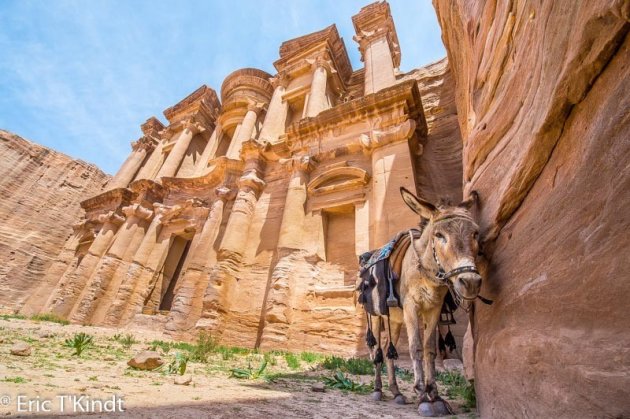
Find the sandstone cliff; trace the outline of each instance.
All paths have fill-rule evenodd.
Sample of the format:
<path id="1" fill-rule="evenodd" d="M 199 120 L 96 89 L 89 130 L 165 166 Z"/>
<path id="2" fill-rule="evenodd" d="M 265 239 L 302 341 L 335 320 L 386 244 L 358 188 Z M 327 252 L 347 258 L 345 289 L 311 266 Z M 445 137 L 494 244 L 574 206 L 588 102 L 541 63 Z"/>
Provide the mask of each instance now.
<path id="1" fill-rule="evenodd" d="M 109 177 L 95 166 L 30 142 L 6 131 L 0 130 L 0 261 L 0 312 L 14 311 L 20 308 L 33 290 L 38 286 L 47 269 L 53 262 L 72 231 L 72 226 L 81 215 L 80 201 L 98 192 Z"/>
<path id="2" fill-rule="evenodd" d="M 630 292 L 628 257 L 630 246 L 630 173 L 627 166 L 630 155 L 629 127 L 630 91 L 630 45 L 628 38 L 630 3 L 622 1 L 479 2 L 435 0 L 435 4 L 456 85 L 456 100 L 463 141 L 463 173 L 465 191 L 479 190 L 481 198 L 481 222 L 492 264 L 482 292 L 496 301 L 492 306 L 477 306 L 474 321 L 475 346 L 474 353 L 478 406 L 482 417 L 620 417 L 630 414 L 630 319 L 625 310 Z"/>

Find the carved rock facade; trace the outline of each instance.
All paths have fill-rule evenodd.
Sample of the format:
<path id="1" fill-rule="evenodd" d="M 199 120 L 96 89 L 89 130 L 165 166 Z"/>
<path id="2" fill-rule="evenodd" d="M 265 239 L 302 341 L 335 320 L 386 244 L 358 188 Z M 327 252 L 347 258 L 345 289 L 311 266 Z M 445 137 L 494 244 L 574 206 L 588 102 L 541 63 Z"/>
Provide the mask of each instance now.
<path id="1" fill-rule="evenodd" d="M 400 50 L 388 3 L 376 3 L 363 8 L 353 19 L 365 68 L 353 71 L 343 42 L 334 26 L 281 44 L 276 76 L 252 68 L 237 70 L 224 79 L 220 96 L 205 85 L 165 112 L 166 125 L 151 117 L 142 127 L 144 136 L 132 144 L 132 153 L 103 192 L 80 203 L 86 215 L 74 225 L 74 233 L 34 297 L 22 309 L 23 313 L 51 312 L 75 322 L 114 326 L 149 327 L 179 337 L 192 336 L 204 329 L 228 344 L 269 348 L 322 351 L 348 354 L 363 352 L 364 314 L 355 308 L 354 293 L 358 255 L 385 242 L 398 231 L 418 224 L 416 216 L 404 206 L 398 192 L 401 185 L 434 198 L 461 198 L 461 141 L 457 127 L 452 83 L 445 61 L 405 74 L 399 73 Z M 431 167 L 440 167 L 441 175 L 434 179 Z"/>

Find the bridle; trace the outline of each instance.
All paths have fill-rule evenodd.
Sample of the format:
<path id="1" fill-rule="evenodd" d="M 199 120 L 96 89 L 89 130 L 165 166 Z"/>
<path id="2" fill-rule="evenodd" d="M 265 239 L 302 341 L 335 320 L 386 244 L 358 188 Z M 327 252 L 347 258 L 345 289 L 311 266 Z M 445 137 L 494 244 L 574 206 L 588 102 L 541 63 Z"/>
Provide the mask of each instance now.
<path id="1" fill-rule="evenodd" d="M 450 280 L 451 277 L 459 275 L 463 273 L 472 273 L 480 275 L 475 265 L 468 265 L 455 268 L 447 272 L 444 269 L 438 258 L 435 246 L 435 242 L 434 238 L 431 238 L 432 255 L 438 270 L 434 274 L 435 284 L 448 287 L 457 305 L 464 309 L 467 313 L 470 309 L 471 305 L 464 306 L 464 302 L 471 302 L 478 298 L 479 299 L 486 304 L 492 304 L 492 300 L 487 299 L 479 295 L 472 298 L 462 296 L 455 288 Z M 419 271 L 425 269 L 421 262 L 422 260 L 417 250 L 414 245 L 414 238 L 411 230 L 410 229 L 409 234 L 411 240 L 410 244 L 418 261 L 417 263 Z M 448 216 L 434 221 L 434 224 L 449 219 L 458 218 L 472 221 L 470 218 L 461 216 Z"/>

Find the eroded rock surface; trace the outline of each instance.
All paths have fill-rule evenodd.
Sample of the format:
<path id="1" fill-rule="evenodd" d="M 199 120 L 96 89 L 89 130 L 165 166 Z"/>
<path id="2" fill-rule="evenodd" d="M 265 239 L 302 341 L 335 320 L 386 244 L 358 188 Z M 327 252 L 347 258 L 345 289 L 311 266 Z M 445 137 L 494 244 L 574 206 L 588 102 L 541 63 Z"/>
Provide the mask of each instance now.
<path id="1" fill-rule="evenodd" d="M 617 1 L 578 2 L 570 1 L 538 2 L 461 1 L 434 1 L 456 84 L 456 100 L 464 147 L 463 152 L 465 192 L 476 189 L 481 195 L 481 224 L 493 262 L 482 292 L 496 301 L 493 306 L 477 306 L 475 317 L 475 371 L 478 406 L 482 417 L 621 417 L 630 413 L 630 318 L 624 310 L 630 290 L 630 270 L 626 262 L 630 246 L 630 173 L 627 166 L 630 156 L 629 125 L 630 93 L 629 84 L 630 44 L 628 40 L 629 2 Z"/>
<path id="2" fill-rule="evenodd" d="M 32 292 L 39 284 L 72 232 L 72 226 L 82 213 L 79 202 L 89 196 L 98 193 L 109 177 L 95 166 L 33 143 L 6 131 L 0 129 L 0 262 L 0 311 L 12 311 L 21 307 Z"/>

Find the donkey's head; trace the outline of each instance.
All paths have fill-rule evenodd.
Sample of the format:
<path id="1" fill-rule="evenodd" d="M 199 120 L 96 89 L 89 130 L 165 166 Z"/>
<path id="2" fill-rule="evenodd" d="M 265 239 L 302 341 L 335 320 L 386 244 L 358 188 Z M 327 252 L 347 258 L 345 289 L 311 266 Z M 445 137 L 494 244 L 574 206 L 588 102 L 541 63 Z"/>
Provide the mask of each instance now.
<path id="1" fill-rule="evenodd" d="M 408 206 L 421 217 L 422 223 L 426 224 L 424 232 L 427 238 L 423 264 L 431 266 L 433 270 L 432 275 L 455 291 L 458 297 L 468 300 L 473 300 L 478 296 L 482 279 L 476 268 L 476 259 L 479 253 L 479 229 L 472 216 L 470 210 L 477 202 L 477 193 L 473 193 L 471 198 L 455 206 L 443 206 L 437 207 L 430 203 L 419 198 L 404 188 L 400 188 L 403 199 Z"/>

